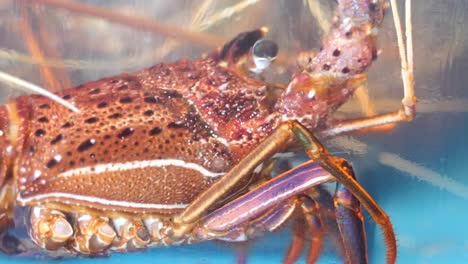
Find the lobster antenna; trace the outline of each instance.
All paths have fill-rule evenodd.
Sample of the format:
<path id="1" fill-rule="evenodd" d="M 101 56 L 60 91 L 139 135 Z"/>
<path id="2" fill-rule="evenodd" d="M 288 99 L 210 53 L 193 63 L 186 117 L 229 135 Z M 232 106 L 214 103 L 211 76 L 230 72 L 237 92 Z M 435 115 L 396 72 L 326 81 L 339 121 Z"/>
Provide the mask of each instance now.
<path id="1" fill-rule="evenodd" d="M 0 82 L 8 84 L 13 85 L 25 91 L 32 92 L 42 95 L 68 108 L 74 112 L 79 112 L 79 109 L 75 106 L 51 92 L 41 87 L 11 75 L 4 72 L 0 71 Z"/>

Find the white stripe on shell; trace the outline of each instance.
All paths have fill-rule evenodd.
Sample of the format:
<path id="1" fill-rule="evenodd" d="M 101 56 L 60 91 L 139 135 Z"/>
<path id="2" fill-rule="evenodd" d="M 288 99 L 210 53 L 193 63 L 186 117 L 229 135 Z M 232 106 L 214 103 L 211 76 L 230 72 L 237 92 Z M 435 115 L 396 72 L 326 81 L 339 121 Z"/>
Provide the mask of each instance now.
<path id="1" fill-rule="evenodd" d="M 98 174 L 108 172 L 125 171 L 129 170 L 146 168 L 151 167 L 157 167 L 172 166 L 181 167 L 197 171 L 201 174 L 206 177 L 217 177 L 221 176 L 225 174 L 224 172 L 220 173 L 213 172 L 208 170 L 201 166 L 195 163 L 186 162 L 182 160 L 172 159 L 158 159 L 156 160 L 147 160 L 135 161 L 120 163 L 115 163 L 99 164 L 95 166 L 83 167 L 82 168 L 72 169 L 59 174 L 58 173 L 58 177 L 69 177 L 78 175 L 89 174 Z"/>
<path id="2" fill-rule="evenodd" d="M 20 204 L 26 205 L 32 202 L 37 201 L 45 201 L 53 199 L 61 200 L 64 199 L 72 199 L 80 201 L 88 202 L 94 204 L 100 204 L 110 206 L 116 206 L 129 208 L 150 209 L 182 209 L 186 208 L 189 204 L 149 204 L 133 202 L 120 201 L 94 197 L 74 194 L 68 193 L 61 193 L 56 192 L 50 193 L 37 195 L 27 198 L 17 197 Z"/>

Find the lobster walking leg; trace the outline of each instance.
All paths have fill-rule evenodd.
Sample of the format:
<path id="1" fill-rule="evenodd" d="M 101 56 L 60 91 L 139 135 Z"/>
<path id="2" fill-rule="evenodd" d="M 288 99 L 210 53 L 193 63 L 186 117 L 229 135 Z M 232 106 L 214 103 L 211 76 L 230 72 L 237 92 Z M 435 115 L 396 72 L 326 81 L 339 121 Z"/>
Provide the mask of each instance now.
<path id="1" fill-rule="evenodd" d="M 303 250 L 308 234 L 312 239 L 308 251 L 308 263 L 314 263 L 320 255 L 323 243 L 322 241 L 324 233 L 319 215 L 319 204 L 306 195 L 293 196 L 297 193 L 293 192 L 287 196 L 283 196 L 279 198 L 280 202 L 276 201 L 274 196 L 270 196 L 275 189 L 285 188 L 287 184 L 295 181 L 306 175 L 302 174 L 297 177 L 288 178 L 292 175 L 284 175 L 287 179 L 286 181 L 280 180 L 280 182 L 271 180 L 258 189 L 235 200 L 212 213 L 201 222 L 202 234 L 223 234 L 219 239 L 231 241 L 250 238 L 259 232 L 276 230 L 290 218 L 292 214 L 299 214 L 303 216 L 295 220 L 293 240 L 285 257 L 283 263 L 294 263 L 300 256 Z M 267 211 L 262 213 L 262 209 L 256 210 L 255 206 L 259 201 L 263 201 L 265 206 L 261 208 L 272 206 Z M 244 208 L 253 208 L 250 211 Z M 240 218 L 238 214 L 243 214 Z"/>
<path id="2" fill-rule="evenodd" d="M 303 126 L 296 122 L 290 122 L 293 132 L 299 140 L 305 149 L 308 156 L 319 164 L 324 169 L 329 172 L 352 193 L 368 211 L 376 223 L 380 225 L 382 228 L 387 248 L 387 263 L 395 263 L 396 259 L 396 240 L 392 225 L 388 217 L 385 213 L 365 190 L 357 183 L 347 162 L 343 159 L 331 156 L 329 154 L 319 140 L 315 137 Z"/>
<path id="3" fill-rule="evenodd" d="M 248 225 L 257 227 L 262 226 L 271 231 L 275 230 L 284 220 L 286 213 L 279 213 L 274 217 L 262 213 L 272 207 L 283 208 L 276 205 L 291 200 L 296 205 L 292 208 L 300 208 L 309 232 L 314 239 L 309 248 L 309 263 L 314 262 L 320 254 L 322 239 L 322 225 L 319 217 L 318 204 L 307 196 L 298 196 L 306 190 L 325 181 L 332 179 L 327 172 L 312 161 L 309 161 L 270 180 L 261 185 L 256 189 L 238 198 L 212 213 L 202 221 L 203 227 L 211 233 L 221 233 L 236 229 L 255 218 L 260 217 L 261 221 L 252 221 Z M 339 186 L 335 199 L 336 210 L 339 217 L 339 226 L 344 243 L 354 243 L 349 245 L 345 245 L 347 258 L 353 263 L 367 263 L 367 251 L 361 211 L 359 203 L 346 188 Z M 284 263 L 293 263 L 299 256 L 303 246 L 304 240 L 296 231 L 293 242 Z M 271 224 L 271 218 L 276 219 L 275 224 Z M 281 217 L 283 221 L 276 221 Z M 278 195 L 279 190 L 283 191 Z"/>
<path id="4" fill-rule="evenodd" d="M 305 238 L 304 233 L 306 227 L 311 237 L 310 245 L 308 251 L 307 263 L 314 263 L 320 255 L 323 245 L 323 240 L 326 238 L 330 239 L 337 255 L 341 257 L 345 257 L 343 244 L 337 224 L 335 213 L 335 208 L 332 195 L 322 186 L 317 186 L 308 190 L 306 195 L 301 197 L 303 201 L 300 206 L 304 216 L 295 222 L 293 232 L 293 240 L 283 263 L 292 263 L 299 258 L 302 251 L 303 242 Z M 276 166 L 282 172 L 288 171 L 292 168 L 287 160 L 280 160 Z M 299 254 L 295 249 L 300 248 Z M 297 245 L 302 243 L 301 248 Z"/>
<path id="5" fill-rule="evenodd" d="M 340 232 L 347 259 L 352 263 L 368 263 L 368 255 L 363 253 L 367 252 L 366 240 L 363 216 L 361 210 L 361 206 L 359 202 L 348 189 L 338 182 L 334 200 L 336 209 L 336 219 Z M 350 174 L 355 178 L 354 173 L 351 166 L 343 165 L 348 167 Z"/>
<path id="6" fill-rule="evenodd" d="M 284 263 L 295 263 L 299 258 L 303 249 L 307 236 L 307 230 L 312 238 L 308 250 L 307 263 L 315 263 L 320 255 L 323 245 L 324 230 L 319 214 L 319 207 L 318 203 L 314 201 L 307 196 L 301 196 L 297 201 L 304 217 L 295 220 L 293 232 L 293 240 L 283 262 Z"/>
<path id="7" fill-rule="evenodd" d="M 313 188 L 307 192 L 307 196 L 311 198 L 320 207 L 319 211 L 319 215 L 324 235 L 330 240 L 334 248 L 337 255 L 344 257 L 345 255 L 343 244 L 343 242 L 340 236 L 340 233 L 335 213 L 335 208 L 333 196 L 324 188 L 322 186 L 318 186 Z"/>
<path id="8" fill-rule="evenodd" d="M 283 261 L 284 264 L 287 264 L 294 263 L 298 260 L 302 253 L 306 238 L 304 231 L 304 224 L 301 219 L 296 219 L 294 224 L 293 231 L 293 239 L 291 243 L 287 253 Z"/>
<path id="9" fill-rule="evenodd" d="M 342 159 L 330 156 L 321 143 L 307 129 L 297 122 L 291 121 L 284 123 L 271 135 L 234 167 L 221 179 L 214 184 L 197 198 L 184 212 L 174 219 L 176 233 L 192 228 L 205 210 L 213 206 L 217 200 L 230 191 L 233 186 L 246 177 L 264 160 L 282 149 L 286 143 L 291 142 L 292 137 L 298 139 L 308 155 L 315 162 L 308 162 L 272 180 L 276 183 L 281 185 L 284 180 L 289 189 L 294 190 L 294 196 L 319 183 L 330 180 L 328 173 L 332 175 L 348 189 L 363 205 L 378 224 L 382 226 L 387 246 L 387 263 L 394 263 L 396 259 L 396 241 L 392 226 L 388 217 L 372 198 L 356 181 L 352 175 L 346 162 Z M 254 210 L 259 213 L 279 202 L 277 193 L 263 192 L 267 196 L 274 196 L 274 202 L 265 207 L 266 203 L 251 205 Z M 224 220 L 222 229 L 236 226 L 237 222 L 235 224 Z M 247 205 L 243 203 L 243 210 L 252 213 Z M 216 231 L 217 227 L 207 224 L 208 229 Z M 238 214 L 235 221 L 241 221 Z M 290 194 L 286 193 L 283 192 L 283 197 Z M 235 211 L 230 206 L 230 212 Z M 250 217 L 245 216 L 245 221 Z M 315 164 L 321 165 L 318 168 Z"/>
<path id="10" fill-rule="evenodd" d="M 333 177 L 328 172 L 324 170 L 313 161 L 308 161 L 262 184 L 254 190 L 242 196 L 218 209 L 212 213 L 203 220 L 203 226 L 212 232 L 226 232 L 236 227 L 240 224 L 254 219 L 260 216 L 266 211 L 272 207 L 289 200 L 299 195 L 314 186 L 327 182 L 333 181 Z"/>

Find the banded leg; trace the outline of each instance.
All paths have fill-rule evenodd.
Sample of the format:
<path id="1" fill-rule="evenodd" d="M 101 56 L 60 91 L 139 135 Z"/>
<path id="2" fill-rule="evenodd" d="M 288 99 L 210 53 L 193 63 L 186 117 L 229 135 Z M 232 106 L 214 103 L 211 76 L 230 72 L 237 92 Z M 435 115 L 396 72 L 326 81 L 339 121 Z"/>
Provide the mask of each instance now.
<path id="1" fill-rule="evenodd" d="M 323 237 L 323 226 L 319 210 L 319 204 L 307 196 L 300 195 L 306 190 L 320 184 L 324 181 L 332 179 L 325 170 L 311 160 L 264 183 L 254 190 L 240 197 L 218 209 L 206 217 L 202 222 L 203 233 L 214 234 L 231 237 L 233 232 L 243 226 L 248 225 L 258 231 L 272 231 L 285 222 L 292 214 L 292 209 L 300 209 L 304 222 L 299 228 L 307 227 L 308 232 L 313 239 L 308 250 L 308 263 L 314 263 L 320 255 Z M 341 236 L 345 244 L 351 243 L 345 246 L 347 259 L 352 263 L 367 263 L 367 251 L 361 211 L 359 203 L 346 188 L 339 186 L 335 199 L 335 204 Z M 292 263 L 300 257 L 304 243 L 304 232 L 298 231 L 296 223 L 293 241 L 284 262 Z M 263 212 L 269 210 L 268 214 Z M 285 202 L 287 207 L 283 206 Z"/>
<path id="2" fill-rule="evenodd" d="M 340 232 L 336 220 L 334 200 L 333 197 L 328 190 L 327 190 L 322 186 L 317 186 L 310 189 L 306 191 L 306 196 L 312 200 L 317 208 L 318 212 L 314 214 L 318 221 L 320 222 L 321 228 L 320 232 L 323 233 L 324 237 L 328 238 L 332 244 L 334 248 L 337 255 L 344 258 L 345 257 L 345 253 L 342 240 L 340 236 Z M 284 172 L 290 170 L 291 166 L 289 162 L 286 159 L 278 161 L 276 166 L 280 172 Z M 312 239 L 314 240 L 318 239 L 318 236 L 313 235 Z M 310 232 L 315 235 L 318 232 Z M 309 224 L 312 221 L 308 220 Z"/>
<path id="3" fill-rule="evenodd" d="M 314 263 L 320 255 L 323 244 L 323 235 L 324 233 L 319 215 L 319 205 L 309 197 L 304 195 L 295 196 L 296 192 L 290 195 L 281 197 L 279 202 L 272 199 L 265 201 L 266 206 L 272 206 L 264 212 L 260 210 L 253 210 L 253 212 L 246 212 L 245 207 L 249 208 L 254 204 L 256 199 L 249 199 L 255 196 L 260 200 L 266 197 L 257 197 L 267 194 L 260 188 L 227 204 L 221 208 L 212 213 L 203 220 L 200 227 L 195 230 L 199 237 L 205 240 L 213 238 L 228 241 L 234 241 L 238 242 L 253 238 L 266 231 L 275 231 L 293 216 L 301 215 L 295 221 L 293 239 L 290 246 L 283 263 L 293 263 L 299 259 L 304 248 L 305 243 L 308 236 L 312 238 L 308 250 L 307 263 Z M 275 189 L 275 180 L 271 180 L 265 187 L 268 188 L 272 187 Z M 243 213 L 249 217 L 238 217 L 240 213 Z M 203 237 L 207 234 L 211 235 L 211 237 Z M 281 183 L 277 187 L 284 187 Z M 231 223 L 226 226 L 225 223 Z"/>
<path id="4" fill-rule="evenodd" d="M 351 263 L 368 263 L 367 248 L 363 215 L 362 216 L 361 206 L 359 202 L 348 189 L 338 182 L 334 198 L 336 221 L 338 225 L 345 250 L 346 258 Z M 351 176 L 355 177 L 351 166 L 347 165 L 343 165 L 349 170 Z"/>
<path id="5" fill-rule="evenodd" d="M 322 240 L 326 238 L 329 239 L 334 248 L 337 255 L 343 258 L 345 257 L 343 243 L 337 223 L 335 212 L 334 200 L 331 194 L 322 186 L 317 186 L 307 190 L 305 197 L 309 198 L 313 204 L 312 206 L 305 207 L 306 203 L 301 205 L 303 213 L 306 218 L 308 226 L 307 226 L 312 237 L 312 243 L 319 245 L 323 244 Z M 285 159 L 278 161 L 276 166 L 281 173 L 289 170 L 292 168 L 289 162 Z M 321 247 L 316 246 L 314 250 L 311 246 L 309 252 L 308 263 L 313 263 L 312 259 L 318 257 Z M 301 227 L 304 228 L 305 224 Z M 301 232 L 302 235 L 305 232 Z M 315 254 L 312 252 L 318 252 Z M 317 257 L 311 257 L 315 255 Z"/>
<path id="6" fill-rule="evenodd" d="M 304 148 L 308 156 L 328 174 L 309 178 L 307 178 L 311 181 L 305 189 L 300 189 L 305 186 L 296 186 L 298 191 L 302 192 L 322 181 L 329 181 L 328 172 L 345 186 L 361 203 L 369 212 L 375 222 L 382 227 L 387 247 L 387 263 L 394 263 L 396 259 L 396 241 L 392 226 L 388 217 L 372 198 L 356 181 L 345 166 L 347 163 L 342 159 L 336 157 L 330 156 L 321 143 L 304 127 L 297 122 L 291 121 L 282 124 L 266 139 L 219 180 L 199 196 L 179 215 L 174 218 L 174 229 L 171 231 L 173 236 L 182 236 L 193 228 L 208 209 L 212 208 L 216 202 L 233 189 L 237 183 L 251 175 L 255 168 L 265 160 L 271 157 L 276 153 L 284 149 L 285 145 L 292 143 L 291 139 L 296 138 Z M 297 175 L 301 175 L 301 169 L 308 171 L 310 163 L 306 163 L 294 169 L 298 171 Z M 281 195 L 281 193 L 275 193 L 275 197 Z M 262 211 L 268 208 L 257 208 Z M 305 174 L 310 176 L 310 172 Z M 301 180 L 307 182 L 307 180 Z"/>

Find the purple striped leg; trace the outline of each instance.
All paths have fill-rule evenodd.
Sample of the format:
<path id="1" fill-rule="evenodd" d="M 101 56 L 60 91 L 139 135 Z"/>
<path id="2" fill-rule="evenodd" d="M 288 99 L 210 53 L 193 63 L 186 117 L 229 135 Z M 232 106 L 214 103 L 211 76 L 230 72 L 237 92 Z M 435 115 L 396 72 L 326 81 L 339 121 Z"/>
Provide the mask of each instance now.
<path id="1" fill-rule="evenodd" d="M 213 212 L 203 219 L 201 223 L 205 234 L 219 234 L 222 240 L 243 240 L 253 237 L 259 232 L 272 231 L 288 220 L 294 211 L 299 208 L 303 213 L 307 228 L 313 237 L 322 231 L 321 222 L 317 214 L 318 205 L 311 197 L 304 195 L 306 191 L 317 185 L 335 180 L 330 174 L 312 161 L 308 161 L 264 183 L 254 190 L 234 200 Z M 354 198 L 350 199 L 348 190 L 339 184 L 335 197 L 336 212 L 340 216 L 339 221 L 340 232 L 344 243 L 352 242 L 357 245 L 345 245 L 347 259 L 354 263 L 367 263 L 367 252 L 364 229 L 362 227 L 362 216 L 359 202 Z M 308 260 L 314 262 L 319 254 L 321 245 L 316 243 L 311 243 Z M 297 253 L 289 252 L 286 262 L 297 259 Z"/>

